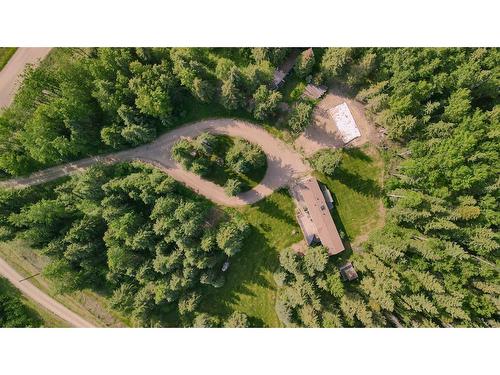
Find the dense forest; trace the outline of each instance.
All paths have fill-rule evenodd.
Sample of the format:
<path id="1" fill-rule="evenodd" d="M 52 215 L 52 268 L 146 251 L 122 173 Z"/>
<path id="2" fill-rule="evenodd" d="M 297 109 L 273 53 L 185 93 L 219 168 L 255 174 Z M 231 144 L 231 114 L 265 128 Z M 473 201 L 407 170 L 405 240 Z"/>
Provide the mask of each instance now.
<path id="1" fill-rule="evenodd" d="M 0 173 L 7 175 L 25 174 L 44 167 L 99 152 L 135 146 L 152 141 L 159 133 L 186 121 L 187 110 L 198 111 L 192 105 L 208 103 L 221 107 L 227 114 L 240 110 L 262 120 L 275 114 L 280 94 L 266 87 L 272 78 L 274 67 L 286 57 L 287 49 L 269 49 L 263 48 L 245 49 L 149 48 L 87 48 L 57 50 L 37 69 L 28 69 L 14 104 L 0 115 Z"/>
<path id="2" fill-rule="evenodd" d="M 55 280 L 61 292 L 89 288 L 109 294 L 111 306 L 131 316 L 135 324 L 143 326 L 161 325 L 163 314 L 175 309 L 190 322 L 199 302 L 198 288 L 202 285 L 217 287 L 224 285 L 225 276 L 222 270 L 224 262 L 240 250 L 249 225 L 236 215 L 219 217 L 211 203 L 198 197 L 163 173 L 137 164 L 121 164 L 111 167 L 97 166 L 64 182 L 57 182 L 46 186 L 0 192 L 0 210 L 1 240 L 8 240 L 15 235 L 24 238 L 50 258 L 51 262 L 44 270 L 44 274 Z"/>
<path id="3" fill-rule="evenodd" d="M 391 326 L 395 321 L 405 326 L 497 326 L 500 303 L 500 291 L 498 275 L 499 238 L 497 233 L 499 221 L 498 201 L 499 193 L 499 105 L 498 98 L 500 54 L 498 49 L 366 49 L 332 48 L 325 51 L 316 80 L 341 85 L 366 104 L 367 111 L 375 123 L 386 130 L 389 140 L 386 144 L 389 177 L 385 183 L 385 200 L 389 210 L 386 226 L 372 235 L 362 251 L 352 256 L 360 275 L 359 282 L 342 284 L 331 265 L 336 259 L 328 259 L 319 249 L 303 258 L 286 249 L 280 256 L 281 266 L 275 277 L 280 289 L 276 310 L 284 324 L 290 326 Z"/>
<path id="4" fill-rule="evenodd" d="M 382 146 L 387 164 L 384 199 L 388 214 L 385 226 L 373 233 L 363 247 L 351 256 L 360 278 L 352 283 L 341 282 L 338 272 L 338 259 L 328 258 L 320 246 L 302 257 L 284 248 L 275 278 L 278 289 L 276 311 L 285 326 L 435 326 L 498 326 L 500 295 L 498 272 L 499 245 L 498 228 L 500 107 L 498 98 L 500 55 L 499 49 L 435 48 L 318 48 L 312 63 L 301 54 L 293 73 L 314 82 L 337 87 L 366 104 L 367 114 L 387 136 Z M 185 319 L 185 325 L 222 326 L 223 319 L 195 313 L 199 299 L 198 284 L 206 284 L 216 287 L 223 283 L 222 263 L 241 248 L 247 225 L 236 217 L 224 218 L 221 222 L 211 223 L 211 204 L 190 193 L 163 174 L 136 164 L 95 168 L 68 181 L 40 187 L 0 192 L 0 231 L 3 240 L 20 235 L 53 259 L 45 274 L 57 279 L 63 290 L 90 288 L 108 290 L 114 307 L 134 317 L 138 325 L 161 324 L 161 315 L 175 307 Z M 158 48 L 66 49 L 58 62 L 29 70 L 13 106 L 0 115 L 0 172 L 5 176 L 24 174 L 49 165 L 95 153 L 132 146 L 150 141 L 163 131 L 191 119 L 189 111 L 205 104 L 222 107 L 226 115 L 247 116 L 273 123 L 283 94 L 269 87 L 274 69 L 285 59 L 290 50 L 278 48 L 207 49 Z M 313 104 L 299 100 L 292 106 L 288 123 L 291 133 L 298 133 L 309 123 Z M 334 176 L 339 154 L 323 154 L 313 163 L 315 167 Z M 245 327 L 245 317 L 235 315 L 232 320 Z"/>
<path id="5" fill-rule="evenodd" d="M 233 196 L 250 189 L 262 179 L 265 173 L 267 165 L 266 156 L 260 147 L 243 139 L 211 134 L 204 132 L 192 140 L 182 139 L 176 142 L 172 149 L 172 157 L 185 168 L 224 187 L 226 194 Z"/>

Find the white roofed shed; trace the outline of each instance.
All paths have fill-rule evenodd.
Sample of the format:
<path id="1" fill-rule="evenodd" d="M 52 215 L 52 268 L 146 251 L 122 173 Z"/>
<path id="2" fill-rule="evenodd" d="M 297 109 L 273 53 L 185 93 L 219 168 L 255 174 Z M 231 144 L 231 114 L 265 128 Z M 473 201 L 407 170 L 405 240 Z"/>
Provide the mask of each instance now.
<path id="1" fill-rule="evenodd" d="M 333 119 L 343 141 L 346 144 L 357 138 L 361 136 L 360 132 L 350 111 L 346 103 L 345 102 L 341 104 L 329 109 L 328 112 Z"/>

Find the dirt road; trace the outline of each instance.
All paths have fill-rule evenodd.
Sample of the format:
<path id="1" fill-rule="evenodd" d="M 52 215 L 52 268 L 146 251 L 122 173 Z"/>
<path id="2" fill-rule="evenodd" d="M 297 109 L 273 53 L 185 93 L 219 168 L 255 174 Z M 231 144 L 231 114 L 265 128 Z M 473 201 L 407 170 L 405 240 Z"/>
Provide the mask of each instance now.
<path id="1" fill-rule="evenodd" d="M 244 121 L 231 119 L 213 119 L 190 124 L 173 130 L 163 135 L 153 142 L 136 148 L 104 156 L 93 157 L 40 171 L 30 176 L 1 182 L 0 186 L 18 188 L 42 183 L 82 171 L 96 163 L 113 163 L 129 160 L 139 160 L 153 165 L 212 201 L 226 206 L 239 206 L 254 203 L 267 196 L 277 189 L 288 184 L 295 178 L 309 173 L 310 169 L 299 154 L 283 142 L 275 138 L 262 128 Z M 267 156 L 268 169 L 261 183 L 249 191 L 234 197 L 227 196 L 223 188 L 192 173 L 185 170 L 171 158 L 171 149 L 175 142 L 183 137 L 195 137 L 205 131 L 243 138 L 260 146 Z M 4 276 L 24 294 L 76 327 L 92 327 L 92 325 L 41 291 L 28 281 L 18 282 L 23 278 L 0 257 L 0 274 Z M 0 73 L 0 108 L 9 106 L 20 83 L 19 77 L 27 63 L 34 63 L 48 53 L 50 49 L 38 49 L 20 48 Z"/>
<path id="2" fill-rule="evenodd" d="M 112 163 L 129 160 L 139 160 L 153 165 L 212 201 L 222 205 L 231 206 L 239 206 L 254 203 L 269 195 L 277 189 L 289 184 L 294 178 L 302 176 L 310 172 L 310 168 L 305 164 L 300 155 L 285 143 L 275 138 L 261 127 L 252 124 L 241 120 L 229 119 L 214 119 L 193 123 L 173 130 L 161 136 L 152 143 L 109 155 L 89 158 L 44 170 L 36 173 L 26 178 L 19 178 L 1 182 L 0 186 L 15 188 L 39 184 L 67 175 L 77 173 L 98 162 L 107 163 Z M 222 187 L 204 179 L 197 175 L 185 170 L 171 158 L 171 149 L 175 142 L 184 137 L 195 137 L 204 131 L 236 137 L 240 137 L 259 145 L 267 156 L 268 164 L 268 169 L 261 183 L 249 191 L 234 197 L 227 196 Z"/>
<path id="3" fill-rule="evenodd" d="M 0 275 L 6 278 L 25 295 L 48 310 L 52 312 L 75 327 L 84 328 L 95 327 L 93 325 L 65 307 L 61 304 L 41 291 L 27 280 L 19 282 L 24 278 L 2 259 L 0 257 Z"/>
<path id="4" fill-rule="evenodd" d="M 50 52 L 51 48 L 18 48 L 9 61 L 0 72 L 0 109 L 7 107 L 12 103 L 15 94 L 20 84 L 20 76 L 23 72 L 27 64 L 36 64 Z"/>
<path id="5" fill-rule="evenodd" d="M 0 109 L 9 106 L 12 102 L 15 94 L 20 84 L 21 74 L 24 70 L 27 64 L 36 64 L 50 52 L 50 48 L 19 48 L 0 72 Z M 0 257 L 0 274 L 7 279 L 26 296 L 69 323 L 71 325 L 75 327 L 94 327 L 93 325 L 44 293 L 27 280 L 19 282 L 24 278 L 2 259 Z"/>

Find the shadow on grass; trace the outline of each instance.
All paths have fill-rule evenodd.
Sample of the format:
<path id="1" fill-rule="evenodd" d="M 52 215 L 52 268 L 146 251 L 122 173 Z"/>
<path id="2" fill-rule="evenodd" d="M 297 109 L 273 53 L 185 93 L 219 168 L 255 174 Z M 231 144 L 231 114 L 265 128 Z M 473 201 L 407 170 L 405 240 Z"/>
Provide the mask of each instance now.
<path id="1" fill-rule="evenodd" d="M 343 233 L 343 237 L 342 241 L 345 247 L 345 251 L 335 256 L 334 257 L 336 265 L 340 265 L 341 262 L 343 265 L 352 254 L 352 248 L 350 242 L 351 239 L 348 234 L 345 226 L 338 212 L 338 200 L 335 195 L 335 193 L 332 193 L 332 197 L 334 202 L 334 206 L 330 213 L 333 219 L 339 233 Z"/>
<path id="2" fill-rule="evenodd" d="M 357 159 L 368 162 L 372 162 L 373 160 L 373 158 L 362 151 L 361 149 L 357 148 L 352 148 L 350 149 L 344 149 L 344 153 L 345 153 L 354 158 Z"/>
<path id="3" fill-rule="evenodd" d="M 225 318 L 235 310 L 239 310 L 233 306 L 237 306 L 243 297 L 259 297 L 254 288 L 256 285 L 261 288 L 273 289 L 274 287 L 265 276 L 265 272 L 274 272 L 278 265 L 278 254 L 267 243 L 266 239 L 259 229 L 252 225 L 248 238 L 242 251 L 233 257 L 230 261 L 231 263 L 226 276 L 226 283 L 219 290 L 209 286 L 202 287 L 201 294 L 204 296 L 200 305 L 200 310 Z M 265 326 L 265 322 L 259 317 L 253 315 L 247 312 L 252 326 L 257 327 Z"/>
<path id="4" fill-rule="evenodd" d="M 248 319 L 249 327 L 253 328 L 257 328 L 264 327 L 265 325 L 264 321 L 262 319 L 255 317 L 249 317 Z"/>
<path id="5" fill-rule="evenodd" d="M 269 199 L 265 199 L 257 203 L 255 206 L 258 207 L 259 211 L 268 215 L 276 219 L 281 220 L 293 226 L 296 222 L 295 217 L 288 214 L 284 211 L 282 209 L 275 201 Z M 280 190 L 273 194 L 286 194 L 286 191 Z M 267 230 L 267 228 L 263 228 L 261 229 Z"/>
<path id="6" fill-rule="evenodd" d="M 351 172 L 347 170 L 343 167 L 339 167 L 334 174 L 334 178 L 343 184 L 347 186 L 355 191 L 364 195 L 371 196 L 377 198 L 381 198 L 383 194 L 382 195 L 382 190 L 376 181 L 371 179 L 367 179 L 357 174 Z"/>

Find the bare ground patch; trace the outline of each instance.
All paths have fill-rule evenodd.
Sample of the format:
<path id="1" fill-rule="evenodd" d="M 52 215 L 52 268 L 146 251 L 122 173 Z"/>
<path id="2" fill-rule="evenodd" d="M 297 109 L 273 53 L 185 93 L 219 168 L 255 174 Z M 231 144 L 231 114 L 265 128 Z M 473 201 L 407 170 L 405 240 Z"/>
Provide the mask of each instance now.
<path id="1" fill-rule="evenodd" d="M 348 97 L 335 89 L 330 89 L 324 98 L 318 104 L 314 110 L 313 115 L 313 120 L 310 126 L 299 136 L 295 142 L 295 147 L 302 151 L 306 156 L 310 156 L 320 149 L 333 147 L 334 148 L 344 147 L 344 144 L 337 130 L 334 122 L 327 110 L 344 102 L 347 104 L 360 131 L 361 136 L 350 143 L 347 147 L 359 147 L 367 143 L 378 146 L 381 141 L 380 133 L 377 130 L 376 126 L 367 119 L 363 104 Z"/>

